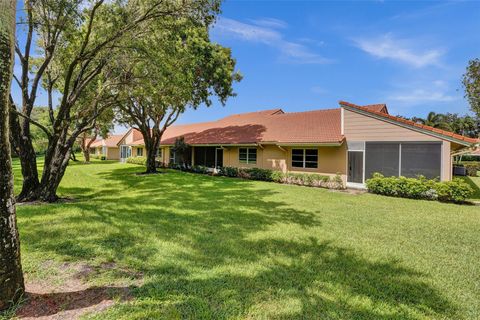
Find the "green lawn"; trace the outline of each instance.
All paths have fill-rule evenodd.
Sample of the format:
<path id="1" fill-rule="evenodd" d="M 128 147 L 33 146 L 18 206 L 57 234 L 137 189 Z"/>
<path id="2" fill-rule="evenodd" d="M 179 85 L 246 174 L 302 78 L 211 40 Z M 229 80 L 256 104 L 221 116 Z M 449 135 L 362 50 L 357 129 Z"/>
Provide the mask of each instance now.
<path id="1" fill-rule="evenodd" d="M 61 204 L 18 206 L 18 219 L 22 243 L 23 264 L 29 279 L 60 278 L 62 262 L 86 263 L 94 267 L 88 281 L 95 286 L 136 283 L 131 302 L 120 302 L 95 318 L 101 319 L 349 319 L 480 319 L 480 207 L 391 198 L 368 194 L 356 195 L 320 189 L 197 175 L 170 171 L 164 174 L 146 176 L 134 175 L 142 169 L 137 166 L 112 162 L 96 162 L 90 165 L 73 164 L 69 168 L 59 191 L 62 196 L 74 197 L 75 201 Z"/>

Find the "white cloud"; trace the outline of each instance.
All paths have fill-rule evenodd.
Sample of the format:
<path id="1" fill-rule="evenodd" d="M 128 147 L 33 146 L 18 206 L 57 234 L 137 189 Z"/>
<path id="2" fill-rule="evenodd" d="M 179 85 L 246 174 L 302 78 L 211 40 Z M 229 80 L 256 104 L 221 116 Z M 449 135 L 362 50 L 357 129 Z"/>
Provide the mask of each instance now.
<path id="1" fill-rule="evenodd" d="M 288 25 L 285 21 L 273 18 L 263 18 L 259 19 L 255 19 L 249 20 L 253 23 L 259 26 L 270 28 L 280 29 L 284 29 L 288 27 Z"/>
<path id="2" fill-rule="evenodd" d="M 419 104 L 427 102 L 448 102 L 452 101 L 457 100 L 457 97 L 452 96 L 445 93 L 439 90 L 431 89 L 416 89 L 411 91 L 398 93 L 392 95 L 388 97 L 388 99 L 399 102 L 402 102 L 412 104 Z"/>
<path id="3" fill-rule="evenodd" d="M 437 49 L 419 50 L 412 40 L 396 39 L 390 34 L 387 34 L 379 37 L 368 39 L 359 39 L 355 40 L 355 44 L 362 50 L 376 57 L 381 58 L 389 59 L 401 62 L 417 68 L 433 65 L 440 65 L 440 59 L 443 55 L 443 50 Z"/>
<path id="4" fill-rule="evenodd" d="M 232 19 L 220 17 L 212 30 L 220 35 L 228 36 L 232 36 L 245 41 L 260 43 L 277 49 L 280 51 L 282 60 L 289 62 L 309 64 L 323 64 L 331 62 L 330 60 L 312 51 L 310 48 L 303 44 L 296 42 L 286 40 L 280 32 L 274 28 L 245 23 Z"/>
<path id="5" fill-rule="evenodd" d="M 433 81 L 420 83 L 416 82 L 412 83 L 407 87 L 400 88 L 400 90 L 389 95 L 387 98 L 388 99 L 397 103 L 402 103 L 410 105 L 416 105 L 429 102 L 438 103 L 444 103 L 459 100 L 458 96 L 448 94 L 449 88 L 447 83 L 443 80 L 431 80 Z"/>

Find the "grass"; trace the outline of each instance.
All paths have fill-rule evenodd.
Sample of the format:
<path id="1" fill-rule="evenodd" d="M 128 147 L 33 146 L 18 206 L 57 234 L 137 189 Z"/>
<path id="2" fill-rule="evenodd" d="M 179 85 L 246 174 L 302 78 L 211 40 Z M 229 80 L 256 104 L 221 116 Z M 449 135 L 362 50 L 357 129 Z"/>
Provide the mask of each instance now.
<path id="1" fill-rule="evenodd" d="M 474 177 L 464 176 L 466 177 L 460 177 L 471 186 L 474 191 L 473 195 L 471 196 L 471 200 L 477 201 L 480 200 L 480 176 Z"/>
<path id="2" fill-rule="evenodd" d="M 50 261 L 87 263 L 100 268 L 89 280 L 92 285 L 100 286 L 127 280 L 141 274 L 142 282 L 133 292 L 134 300 L 122 302 L 100 314 L 89 317 L 101 319 L 348 319 L 480 319 L 480 207 L 384 197 L 368 194 L 356 195 L 319 189 L 199 175 L 170 171 L 164 174 L 144 176 L 134 174 L 142 169 L 138 166 L 113 162 L 95 162 L 89 165 L 73 164 L 69 168 L 59 190 L 60 195 L 73 197 L 76 201 L 58 204 L 18 206 L 18 219 L 22 243 L 22 255 L 25 271 L 30 279 L 60 276 Z M 113 263 L 118 267 L 102 269 L 103 265 Z"/>

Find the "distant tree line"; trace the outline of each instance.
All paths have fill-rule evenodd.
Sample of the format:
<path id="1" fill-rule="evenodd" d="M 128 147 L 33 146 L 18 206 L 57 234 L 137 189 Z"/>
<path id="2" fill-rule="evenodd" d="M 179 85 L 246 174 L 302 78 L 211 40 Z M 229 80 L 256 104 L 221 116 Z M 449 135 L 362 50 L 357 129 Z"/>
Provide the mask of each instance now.
<path id="1" fill-rule="evenodd" d="M 426 125 L 436 128 L 453 132 L 462 135 L 469 137 L 479 137 L 480 133 L 480 118 L 476 116 L 464 115 L 463 116 L 456 113 L 449 113 L 443 114 L 441 113 L 429 112 L 426 118 L 416 117 L 406 118 L 408 117 L 402 117 L 408 120 L 414 121 L 414 122 Z"/>

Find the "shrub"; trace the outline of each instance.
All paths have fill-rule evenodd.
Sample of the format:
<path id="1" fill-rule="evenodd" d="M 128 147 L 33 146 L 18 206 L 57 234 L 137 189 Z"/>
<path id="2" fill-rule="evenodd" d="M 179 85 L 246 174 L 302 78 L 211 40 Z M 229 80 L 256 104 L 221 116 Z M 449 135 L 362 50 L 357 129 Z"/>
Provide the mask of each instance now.
<path id="1" fill-rule="evenodd" d="M 238 177 L 238 168 L 232 167 L 221 167 L 219 170 L 219 175 L 230 177 Z"/>
<path id="2" fill-rule="evenodd" d="M 474 191 L 465 181 L 461 179 L 456 178 L 451 181 L 444 182 L 436 184 L 436 188 L 438 200 L 443 201 L 454 202 L 459 203 L 464 201 L 472 195 Z"/>
<path id="3" fill-rule="evenodd" d="M 471 187 L 461 179 L 454 179 L 453 181 L 441 182 L 434 180 L 429 180 L 422 176 L 417 178 L 395 177 L 385 177 L 379 173 L 375 173 L 372 178 L 367 180 L 366 182 L 369 192 L 388 196 L 418 199 L 436 200 L 448 202 L 462 202 L 473 194 L 473 191 Z"/>
<path id="4" fill-rule="evenodd" d="M 140 156 L 136 156 L 138 157 L 131 157 L 127 158 L 126 162 L 132 164 L 142 165 L 146 165 L 146 157 Z"/>
<path id="5" fill-rule="evenodd" d="M 331 178 L 327 176 L 311 173 L 295 173 L 289 172 L 285 173 L 278 171 L 273 171 L 270 176 L 270 180 L 278 183 L 293 184 L 307 186 L 328 188 L 333 189 L 344 189 L 343 181 L 340 175 L 338 174 Z"/>
<path id="6" fill-rule="evenodd" d="M 100 155 L 100 160 L 106 160 L 106 156 L 102 155 L 101 157 Z"/>
<path id="7" fill-rule="evenodd" d="M 478 161 L 466 161 L 461 163 L 465 168 L 468 176 L 472 176 L 474 177 L 478 176 L 478 171 L 480 171 L 480 162 Z"/>
<path id="8" fill-rule="evenodd" d="M 273 172 L 272 170 L 256 168 L 251 168 L 253 169 L 249 169 L 250 178 L 254 180 L 268 181 L 272 181 L 272 177 L 271 177 Z"/>

